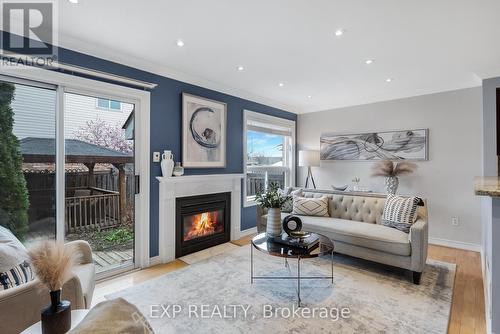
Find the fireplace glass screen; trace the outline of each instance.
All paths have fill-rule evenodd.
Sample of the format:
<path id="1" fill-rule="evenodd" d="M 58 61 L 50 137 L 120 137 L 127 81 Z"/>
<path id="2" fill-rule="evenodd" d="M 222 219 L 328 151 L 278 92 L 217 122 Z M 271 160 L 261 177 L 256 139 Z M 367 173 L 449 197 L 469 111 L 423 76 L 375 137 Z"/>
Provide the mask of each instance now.
<path id="1" fill-rule="evenodd" d="M 183 216 L 183 241 L 187 241 L 198 238 L 212 235 L 218 233 L 222 233 L 224 230 L 224 210 L 216 210 L 190 215 Z"/>

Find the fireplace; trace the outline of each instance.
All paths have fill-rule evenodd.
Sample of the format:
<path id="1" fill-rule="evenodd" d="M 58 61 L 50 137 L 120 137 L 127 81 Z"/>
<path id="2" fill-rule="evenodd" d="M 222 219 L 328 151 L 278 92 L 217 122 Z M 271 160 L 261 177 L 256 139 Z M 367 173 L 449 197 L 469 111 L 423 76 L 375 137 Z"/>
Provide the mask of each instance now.
<path id="1" fill-rule="evenodd" d="M 176 257 L 179 257 L 214 246 L 226 242 L 230 241 L 231 193 L 227 192 L 225 193 L 209 194 L 197 196 L 181 197 L 176 199 Z"/>

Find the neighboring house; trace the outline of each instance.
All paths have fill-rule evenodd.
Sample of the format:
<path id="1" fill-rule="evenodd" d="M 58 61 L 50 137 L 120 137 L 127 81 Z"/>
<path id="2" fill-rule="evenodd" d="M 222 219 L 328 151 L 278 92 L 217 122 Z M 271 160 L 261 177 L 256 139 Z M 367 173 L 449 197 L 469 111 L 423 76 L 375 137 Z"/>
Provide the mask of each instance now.
<path id="1" fill-rule="evenodd" d="M 128 140 L 133 140 L 135 135 L 134 132 L 135 125 L 134 118 L 134 111 L 132 111 L 129 116 L 121 128 L 125 130 L 125 139 Z"/>
<path id="2" fill-rule="evenodd" d="M 14 112 L 14 134 L 20 139 L 27 137 L 50 138 L 55 138 L 55 104 L 56 95 L 55 91 L 48 89 L 41 89 L 23 85 L 16 85 L 15 98 L 11 105 Z M 114 125 L 120 128 L 125 124 L 134 107 L 133 104 L 76 94 L 65 93 L 65 138 L 74 138 L 74 134 L 80 127 L 85 126 L 88 121 L 102 120 L 109 124 Z M 40 119 L 40 115 L 46 116 Z"/>

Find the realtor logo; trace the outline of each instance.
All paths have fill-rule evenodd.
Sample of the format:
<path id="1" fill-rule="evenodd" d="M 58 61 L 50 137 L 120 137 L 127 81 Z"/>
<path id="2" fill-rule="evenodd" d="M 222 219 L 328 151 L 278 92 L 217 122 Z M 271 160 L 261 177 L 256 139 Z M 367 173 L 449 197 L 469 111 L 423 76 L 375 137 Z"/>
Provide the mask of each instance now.
<path id="1" fill-rule="evenodd" d="M 23 2 L 12 0 L 3 0 L 1 3 L 2 34 L 1 45 L 3 52 L 34 56 L 38 58 L 43 57 L 55 58 L 54 50 L 58 49 L 52 46 L 56 43 L 55 11 L 56 6 L 52 0 Z"/>

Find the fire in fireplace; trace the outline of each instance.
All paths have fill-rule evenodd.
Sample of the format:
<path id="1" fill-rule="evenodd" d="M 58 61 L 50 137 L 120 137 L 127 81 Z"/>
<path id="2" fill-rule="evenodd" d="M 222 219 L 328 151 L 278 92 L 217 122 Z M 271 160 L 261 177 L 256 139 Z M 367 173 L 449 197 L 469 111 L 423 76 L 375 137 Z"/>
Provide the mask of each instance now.
<path id="1" fill-rule="evenodd" d="M 230 193 L 219 193 L 215 194 L 177 198 L 176 203 L 176 257 L 182 256 L 229 241 L 230 237 Z"/>
<path id="2" fill-rule="evenodd" d="M 223 232 L 224 228 L 224 224 L 223 209 L 214 211 L 199 213 L 183 217 L 184 223 L 184 229 L 183 240 L 186 241 Z"/>

